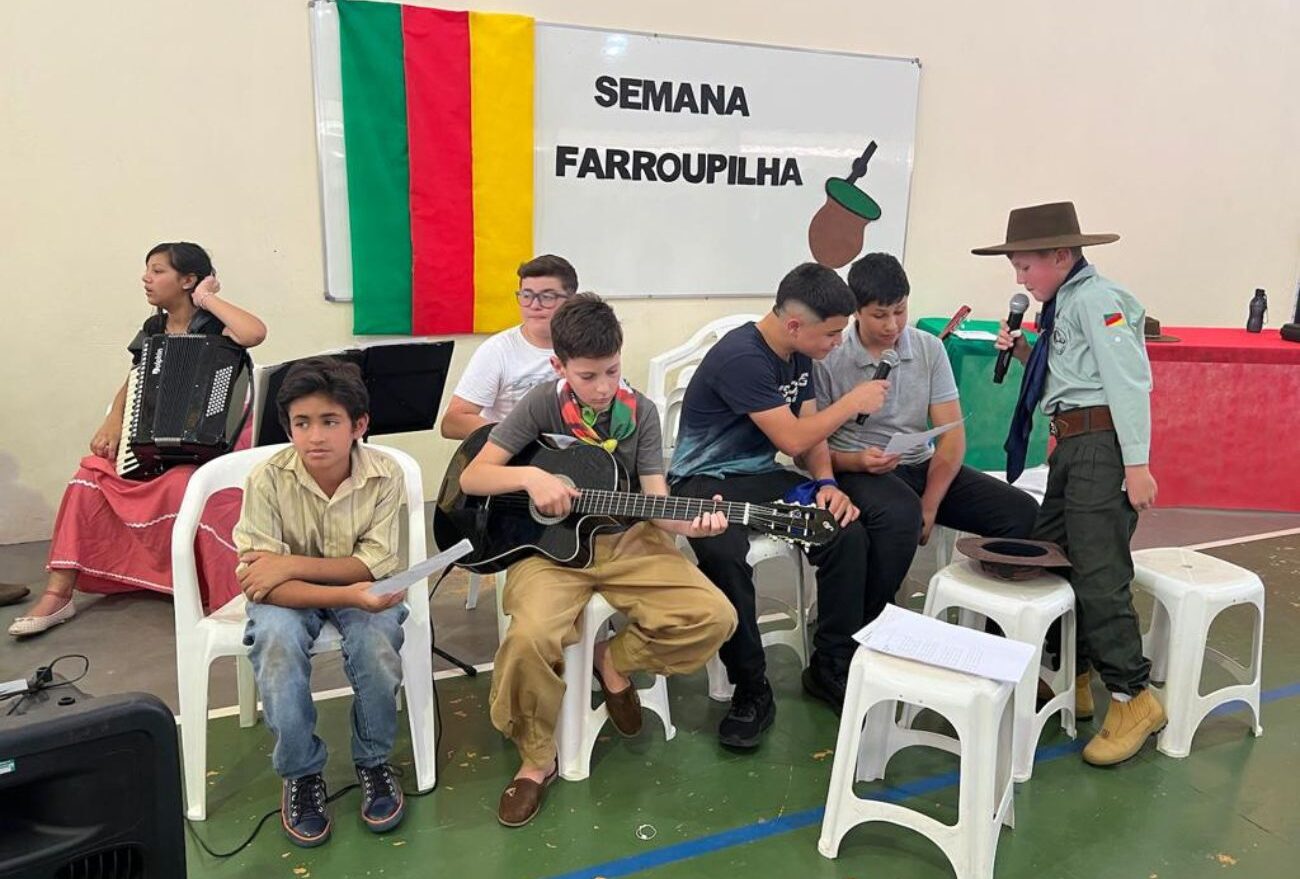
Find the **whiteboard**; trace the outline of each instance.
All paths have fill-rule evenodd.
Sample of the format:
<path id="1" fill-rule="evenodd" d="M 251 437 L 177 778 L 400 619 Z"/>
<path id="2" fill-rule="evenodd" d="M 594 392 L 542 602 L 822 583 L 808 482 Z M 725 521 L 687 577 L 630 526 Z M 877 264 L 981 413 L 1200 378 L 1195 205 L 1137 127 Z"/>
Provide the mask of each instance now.
<path id="1" fill-rule="evenodd" d="M 612 298 L 771 295 L 787 270 L 811 258 L 806 237 L 809 221 L 825 201 L 825 180 L 849 175 L 851 164 L 873 140 L 878 146 L 858 186 L 880 204 L 882 215 L 867 227 L 863 252 L 884 251 L 903 257 L 913 160 L 920 67 L 918 61 L 548 24 L 536 23 L 534 151 L 534 251 L 562 254 L 577 267 L 582 287 Z M 353 298 L 337 9 L 331 0 L 312 0 L 310 4 L 326 298 L 345 302 Z M 650 172 L 636 175 L 616 157 L 650 154 L 655 160 Z M 694 183 L 671 171 L 684 165 L 686 171 L 712 165 L 714 173 Z M 718 171 L 714 157 L 726 157 L 727 167 Z"/>

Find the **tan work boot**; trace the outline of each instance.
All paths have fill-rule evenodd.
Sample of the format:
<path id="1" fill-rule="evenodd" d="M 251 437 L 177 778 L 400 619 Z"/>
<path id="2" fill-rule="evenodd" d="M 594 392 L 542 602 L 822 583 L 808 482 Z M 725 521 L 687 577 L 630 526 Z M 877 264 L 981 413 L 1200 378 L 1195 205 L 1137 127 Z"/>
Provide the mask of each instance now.
<path id="1" fill-rule="evenodd" d="M 1163 707 L 1148 688 L 1127 702 L 1112 699 L 1101 730 L 1093 738 L 1083 750 L 1083 760 L 1093 766 L 1104 766 L 1117 764 L 1134 756 L 1150 736 L 1163 729 L 1167 721 Z"/>
<path id="2" fill-rule="evenodd" d="M 1076 677 L 1075 714 L 1076 721 L 1091 721 L 1095 712 L 1094 698 L 1091 689 L 1091 671 L 1084 671 Z"/>

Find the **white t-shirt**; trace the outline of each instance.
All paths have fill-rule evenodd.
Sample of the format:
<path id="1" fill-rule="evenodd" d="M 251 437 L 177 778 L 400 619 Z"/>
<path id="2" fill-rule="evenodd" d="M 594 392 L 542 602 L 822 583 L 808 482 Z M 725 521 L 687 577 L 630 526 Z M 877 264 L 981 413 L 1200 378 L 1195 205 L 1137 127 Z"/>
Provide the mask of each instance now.
<path id="1" fill-rule="evenodd" d="M 524 336 L 519 325 L 491 336 L 474 352 L 454 392 L 455 396 L 482 407 L 482 416 L 492 422 L 501 422 L 529 390 L 540 383 L 557 377 L 550 361 L 552 349 L 535 347 Z"/>

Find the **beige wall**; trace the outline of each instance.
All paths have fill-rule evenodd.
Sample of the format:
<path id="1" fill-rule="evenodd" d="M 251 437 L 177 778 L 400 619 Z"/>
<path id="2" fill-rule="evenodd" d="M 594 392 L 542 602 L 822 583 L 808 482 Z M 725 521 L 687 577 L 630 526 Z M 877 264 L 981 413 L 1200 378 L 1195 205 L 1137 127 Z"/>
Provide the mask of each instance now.
<path id="1" fill-rule="evenodd" d="M 1126 282 L 1165 324 L 1240 325 L 1253 287 L 1268 288 L 1279 324 L 1295 290 L 1300 248 L 1300 51 L 1300 6 L 1288 0 L 1236 4 L 1202 0 L 1156 0 L 1066 5 L 1017 0 L 992 4 L 807 0 L 803 3 L 677 0 L 635 4 L 585 0 L 519 0 L 468 5 L 527 13 L 548 21 L 921 58 L 923 71 L 906 263 L 913 282 L 913 315 L 948 313 L 964 301 L 985 317 L 1001 314 L 1013 285 L 1004 261 L 969 257 L 968 248 L 998 240 L 1009 206 L 1073 197 L 1088 228 L 1123 233 L 1123 240 L 1094 254 L 1108 273 Z M 306 9 L 303 0 L 122 0 L 112 3 L 7 0 L 0 43 L 0 282 L 7 320 L 2 332 L 4 426 L 0 449 L 0 543 L 46 538 L 66 481 L 127 367 L 123 347 L 147 312 L 137 279 L 144 250 L 158 240 L 189 238 L 210 247 L 230 298 L 262 315 L 272 330 L 257 359 L 270 362 L 349 342 L 350 308 L 323 302 Z M 757 301 L 620 302 L 628 337 L 625 360 L 632 381 L 644 381 L 647 358 L 715 315 L 759 307 Z M 450 444 L 422 437 L 402 440 L 426 462 L 426 487 L 437 486 Z M 455 364 L 463 365 L 476 339 L 459 345 Z"/>

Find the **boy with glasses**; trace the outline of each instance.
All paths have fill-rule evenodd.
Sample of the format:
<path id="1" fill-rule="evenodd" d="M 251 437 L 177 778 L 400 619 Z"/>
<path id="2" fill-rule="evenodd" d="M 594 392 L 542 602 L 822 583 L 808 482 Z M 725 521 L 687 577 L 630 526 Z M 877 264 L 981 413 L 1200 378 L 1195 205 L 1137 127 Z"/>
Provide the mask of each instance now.
<path id="1" fill-rule="evenodd" d="M 446 438 L 461 440 L 484 424 L 501 422 L 531 388 L 554 377 L 550 322 L 558 306 L 577 292 L 578 279 L 573 266 L 562 257 L 546 254 L 522 264 L 518 270 L 520 285 L 516 295 L 520 306 L 521 324 L 496 334 L 483 342 L 470 358 L 443 417 L 440 433 Z"/>

